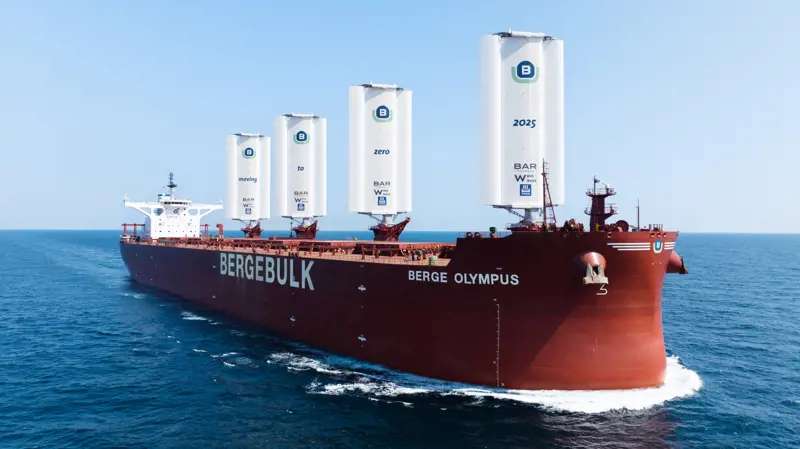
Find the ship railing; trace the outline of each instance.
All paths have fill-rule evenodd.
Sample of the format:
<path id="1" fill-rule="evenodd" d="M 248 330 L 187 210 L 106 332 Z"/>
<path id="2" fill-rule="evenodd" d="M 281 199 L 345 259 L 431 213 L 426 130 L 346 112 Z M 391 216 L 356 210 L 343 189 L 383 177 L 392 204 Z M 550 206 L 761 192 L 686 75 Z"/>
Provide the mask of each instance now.
<path id="1" fill-rule="evenodd" d="M 664 229 L 663 224 L 649 224 L 640 228 L 639 227 L 639 231 L 644 232 L 664 232 L 663 229 Z"/>
<path id="2" fill-rule="evenodd" d="M 591 188 L 586 191 L 587 196 L 593 196 L 597 195 L 602 196 L 612 196 L 616 194 L 615 188 L 611 187 L 607 188 L 603 187 L 601 188 L 591 189 Z"/>
<path id="3" fill-rule="evenodd" d="M 618 213 L 619 209 L 617 205 L 609 204 L 611 205 L 606 205 L 603 210 L 599 213 L 613 215 Z M 585 207 L 585 214 L 590 215 L 593 213 L 593 209 L 591 207 L 587 207 L 586 209 Z"/>
<path id="4" fill-rule="evenodd" d="M 357 262 L 381 263 L 403 265 L 428 266 L 446 266 L 451 259 L 444 257 L 439 257 L 447 251 L 436 251 L 417 249 L 381 249 L 365 250 L 361 252 L 354 249 L 342 249 L 338 251 L 330 251 L 323 248 L 308 251 L 295 248 L 285 249 L 239 248 L 240 251 L 251 252 L 255 254 L 261 254 L 298 257 L 327 260 L 339 260 Z"/>
<path id="5" fill-rule="evenodd" d="M 135 239 L 140 229 L 142 233 L 146 233 L 146 225 L 137 223 L 122 223 L 123 231 L 122 237 L 130 236 L 132 235 Z M 133 233 L 129 235 L 129 229 L 132 229 Z"/>
<path id="6" fill-rule="evenodd" d="M 436 255 L 424 255 L 420 258 L 413 258 L 409 256 L 401 256 L 397 255 L 391 256 L 387 255 L 357 254 L 351 253 L 337 254 L 329 253 L 300 253 L 298 256 L 309 259 L 334 260 L 341 261 L 379 263 L 395 265 L 422 266 L 447 266 L 451 260 L 446 258 L 441 258 Z M 267 254 L 285 255 L 272 251 Z"/>
<path id="7" fill-rule="evenodd" d="M 544 227 L 542 220 L 537 220 L 533 222 L 528 226 L 523 226 L 520 222 L 510 223 L 505 224 L 506 229 L 515 229 L 522 232 L 526 231 L 533 232 L 542 232 Z M 512 231 L 505 231 L 510 234 Z"/>
<path id="8" fill-rule="evenodd" d="M 509 231 L 495 231 L 493 236 L 491 232 L 481 231 L 476 231 L 472 232 L 468 231 L 463 231 L 458 233 L 458 238 L 499 238 L 506 237 L 512 233 Z"/>
<path id="9" fill-rule="evenodd" d="M 529 232 L 533 233 L 550 232 L 556 232 L 561 230 L 562 226 L 555 223 L 551 222 L 546 225 L 540 221 L 536 221 L 533 225 L 528 227 L 522 226 L 518 223 L 510 223 L 505 226 L 508 228 L 513 229 L 517 232 Z M 513 231 L 508 231 L 509 235 Z"/>
<path id="10" fill-rule="evenodd" d="M 354 247 L 346 248 L 315 247 L 303 248 L 256 244 L 250 245 L 205 239 L 154 239 L 140 242 L 140 244 L 214 250 L 230 252 L 240 252 L 249 254 L 299 257 L 313 259 L 341 260 L 346 261 L 394 264 L 399 265 L 430 266 L 445 266 L 450 262 L 449 255 L 453 249 L 453 245 L 432 244 L 426 247 L 410 248 L 371 248 L 358 252 Z"/>

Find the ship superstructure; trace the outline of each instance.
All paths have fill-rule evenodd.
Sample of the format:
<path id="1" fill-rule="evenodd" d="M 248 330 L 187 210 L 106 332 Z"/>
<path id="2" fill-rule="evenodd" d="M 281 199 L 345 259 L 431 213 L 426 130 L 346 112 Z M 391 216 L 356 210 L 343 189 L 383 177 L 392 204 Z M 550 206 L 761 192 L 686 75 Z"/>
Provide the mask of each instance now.
<path id="1" fill-rule="evenodd" d="M 177 185 L 174 180 L 174 175 L 170 172 L 167 192 L 158 194 L 157 202 L 132 202 L 125 198 L 123 202 L 124 206 L 141 212 L 145 217 L 142 234 L 133 233 L 149 239 L 172 238 L 196 238 L 201 236 L 200 226 L 202 218 L 216 210 L 221 210 L 223 206 L 222 202 L 215 204 L 193 204 L 192 200 L 176 198 L 175 191 Z M 138 225 L 134 228 L 138 230 Z"/>

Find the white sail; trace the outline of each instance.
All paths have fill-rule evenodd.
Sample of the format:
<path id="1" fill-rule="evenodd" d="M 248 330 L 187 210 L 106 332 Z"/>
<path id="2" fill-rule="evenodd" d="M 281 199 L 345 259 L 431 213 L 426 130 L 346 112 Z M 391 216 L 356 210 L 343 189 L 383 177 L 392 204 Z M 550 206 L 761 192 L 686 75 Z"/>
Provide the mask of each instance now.
<path id="1" fill-rule="evenodd" d="M 276 213 L 282 217 L 300 219 L 324 216 L 326 212 L 326 119 L 311 115 L 287 114 L 275 118 L 275 164 L 274 181 Z"/>
<path id="2" fill-rule="evenodd" d="M 411 211 L 412 199 L 411 171 L 412 151 L 412 91 L 392 85 L 370 85 L 350 86 L 350 135 L 349 150 L 350 154 L 349 193 L 349 207 L 351 211 L 379 215 L 392 215 L 398 213 Z"/>
<path id="3" fill-rule="evenodd" d="M 240 133 L 227 136 L 226 149 L 226 201 L 224 206 L 226 219 L 253 220 L 268 219 L 270 210 L 270 138 L 259 134 L 249 134 Z"/>
<path id="4" fill-rule="evenodd" d="M 543 160 L 547 162 L 549 192 L 553 205 L 564 204 L 564 146 L 563 41 L 546 36 L 542 33 L 508 32 L 483 37 L 481 44 L 482 104 L 484 200 L 489 205 L 515 208 L 532 209 L 543 207 L 542 182 L 541 177 Z"/>

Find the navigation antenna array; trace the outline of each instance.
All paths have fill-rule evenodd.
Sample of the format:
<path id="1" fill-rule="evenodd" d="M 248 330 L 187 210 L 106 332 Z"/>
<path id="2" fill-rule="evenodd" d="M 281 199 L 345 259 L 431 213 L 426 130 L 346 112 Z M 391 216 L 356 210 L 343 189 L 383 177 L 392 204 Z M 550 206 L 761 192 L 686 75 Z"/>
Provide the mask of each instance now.
<path id="1" fill-rule="evenodd" d="M 543 222 L 546 227 L 549 224 L 556 224 L 556 218 L 551 198 L 548 180 L 547 162 L 543 159 L 542 167 L 543 193 L 543 208 L 542 212 L 543 216 Z M 549 208 L 549 214 L 547 213 Z"/>
<path id="2" fill-rule="evenodd" d="M 177 185 L 174 181 L 174 175 L 171 171 L 169 174 L 169 184 L 168 182 L 167 186 L 169 189 L 170 196 L 174 196 L 174 190 L 177 186 Z"/>

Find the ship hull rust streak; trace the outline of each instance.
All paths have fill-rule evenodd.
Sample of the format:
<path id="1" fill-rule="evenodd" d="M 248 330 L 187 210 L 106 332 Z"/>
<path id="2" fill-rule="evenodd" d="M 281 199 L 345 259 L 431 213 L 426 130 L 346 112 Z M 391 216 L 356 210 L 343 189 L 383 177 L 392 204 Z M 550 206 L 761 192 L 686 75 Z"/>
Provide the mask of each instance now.
<path id="1" fill-rule="evenodd" d="M 448 265 L 379 263 L 354 257 L 347 261 L 336 256 L 300 257 L 205 247 L 157 245 L 122 240 L 121 255 L 135 282 L 168 292 L 255 324 L 277 334 L 333 352 L 422 376 L 486 386 L 519 389 L 625 389 L 657 386 L 663 384 L 666 364 L 661 315 L 662 286 L 672 255 L 677 233 L 619 232 L 594 232 L 586 233 L 521 233 L 495 239 L 459 239 Z M 603 254 L 608 284 L 583 284 L 586 268 L 575 260 L 588 251 Z"/>

